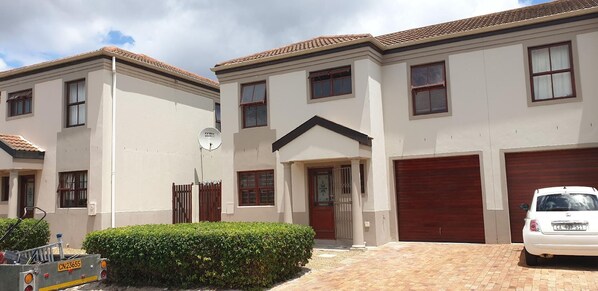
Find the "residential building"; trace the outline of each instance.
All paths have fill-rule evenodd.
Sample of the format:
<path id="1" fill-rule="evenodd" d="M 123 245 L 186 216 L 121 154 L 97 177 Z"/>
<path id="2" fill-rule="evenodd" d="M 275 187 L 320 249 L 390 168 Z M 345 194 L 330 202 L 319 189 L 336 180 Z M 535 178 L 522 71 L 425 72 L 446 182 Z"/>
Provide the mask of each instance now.
<path id="1" fill-rule="evenodd" d="M 367 34 L 324 36 L 217 64 L 213 69 L 220 82 L 223 119 L 223 220 L 281 221 L 310 225 L 315 229 L 317 238 L 349 241 L 355 247 L 384 244 L 389 241 L 424 241 L 501 243 L 520 242 L 525 213 L 518 205 L 531 201 L 534 189 L 547 186 L 578 185 L 598 187 L 598 117 L 594 112 L 598 105 L 598 1 L 560 0 L 537 5 L 378 36 Z"/>
<path id="2" fill-rule="evenodd" d="M 85 234 L 91 231 L 116 226 L 152 223 L 172 223 L 172 183 L 183 184 L 220 179 L 219 151 L 201 151 L 197 140 L 200 130 L 216 125 L 215 105 L 219 100 L 219 87 L 217 82 L 177 68 L 141 54 L 137 54 L 115 47 L 105 47 L 98 50 L 74 56 L 6 71 L 0 73 L 0 175 L 2 179 L 2 195 L 0 203 L 0 217 L 21 217 L 26 206 L 36 206 L 46 211 L 52 234 L 62 233 L 64 241 L 72 246 L 80 246 Z M 38 219 L 42 213 L 37 211 L 35 215 Z"/>

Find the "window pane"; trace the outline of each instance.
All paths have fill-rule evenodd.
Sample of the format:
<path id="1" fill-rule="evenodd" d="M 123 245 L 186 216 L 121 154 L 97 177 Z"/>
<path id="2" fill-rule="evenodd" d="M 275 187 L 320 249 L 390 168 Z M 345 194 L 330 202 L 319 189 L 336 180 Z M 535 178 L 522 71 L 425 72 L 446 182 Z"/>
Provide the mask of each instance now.
<path id="1" fill-rule="evenodd" d="M 23 101 L 21 100 L 19 100 L 13 103 L 17 104 L 16 105 L 16 115 L 19 115 L 23 114 Z"/>
<path id="2" fill-rule="evenodd" d="M 255 87 L 253 95 L 253 102 L 264 102 L 266 97 L 266 90 L 265 83 L 258 83 L 260 84 L 256 84 Z"/>
<path id="3" fill-rule="evenodd" d="M 77 97 L 78 102 L 85 102 L 86 98 L 85 91 L 85 82 L 83 81 L 77 83 Z"/>
<path id="4" fill-rule="evenodd" d="M 434 65 L 430 65 L 428 71 L 428 84 L 439 84 L 444 82 L 444 64 L 436 64 Z"/>
<path id="5" fill-rule="evenodd" d="M 221 122 L 221 107 L 219 103 L 216 103 L 215 106 L 215 118 L 216 122 Z"/>
<path id="6" fill-rule="evenodd" d="M 25 99 L 24 102 L 24 113 L 31 113 L 31 101 L 33 100 L 29 99 Z"/>
<path id="7" fill-rule="evenodd" d="M 77 101 L 77 84 L 75 83 L 71 83 L 67 86 L 69 86 L 69 103 L 76 103 Z"/>
<path id="8" fill-rule="evenodd" d="M 447 106 L 446 91 L 443 87 L 442 89 L 434 89 L 430 91 L 431 107 L 431 111 L 434 112 L 443 112 L 447 111 Z"/>
<path id="9" fill-rule="evenodd" d="M 79 112 L 78 120 L 78 124 L 85 124 L 86 114 L 86 104 L 81 104 L 79 105 L 78 106 L 78 114 Z"/>
<path id="10" fill-rule="evenodd" d="M 245 127 L 252 127 L 256 126 L 256 120 L 257 122 L 256 113 L 256 107 L 254 106 L 244 106 L 244 117 Z"/>
<path id="11" fill-rule="evenodd" d="M 256 119 L 257 117 L 256 125 L 259 126 L 263 126 L 267 125 L 267 107 L 264 103 L 263 105 L 256 106 Z"/>
<path id="12" fill-rule="evenodd" d="M 336 95 L 346 94 L 351 93 L 351 79 L 346 77 L 345 77 L 333 80 L 333 90 L 334 90 L 333 94 Z"/>
<path id="13" fill-rule="evenodd" d="M 430 111 L 430 96 L 429 91 L 421 91 L 416 93 L 415 100 L 415 113 L 418 114 L 425 113 L 429 113 Z"/>
<path id="14" fill-rule="evenodd" d="M 242 93 L 241 104 L 245 104 L 250 103 L 252 102 L 253 98 L 254 85 L 244 85 L 242 88 Z"/>
<path id="15" fill-rule="evenodd" d="M 550 50 L 551 65 L 553 71 L 557 70 L 568 69 L 570 68 L 569 55 L 569 46 L 567 45 L 560 45 L 562 46 L 551 47 Z M 555 91 L 555 95 L 557 95 L 556 93 Z"/>
<path id="16" fill-rule="evenodd" d="M 274 193 L 273 189 L 261 189 L 260 192 L 260 205 L 273 205 L 274 203 Z"/>
<path id="17" fill-rule="evenodd" d="M 257 198 L 256 195 L 255 190 L 242 190 L 241 193 L 241 204 L 248 205 L 252 205 L 256 204 L 257 200 L 255 199 Z"/>
<path id="18" fill-rule="evenodd" d="M 416 87 L 418 86 L 422 86 L 428 84 L 428 79 L 427 81 L 428 75 L 428 70 L 426 66 L 421 66 L 419 67 L 412 67 L 411 70 L 411 84 Z"/>
<path id="19" fill-rule="evenodd" d="M 531 51 L 532 71 L 534 73 L 550 71 L 550 67 L 549 52 L 548 48 L 544 48 L 542 49 L 535 49 Z"/>
<path id="20" fill-rule="evenodd" d="M 330 81 L 326 80 L 327 81 L 317 81 L 312 84 L 314 88 L 314 98 L 319 98 L 323 97 L 330 96 Z"/>
<path id="21" fill-rule="evenodd" d="M 255 174 L 251 173 L 240 173 L 240 188 L 254 188 L 255 186 Z"/>
<path id="22" fill-rule="evenodd" d="M 75 125 L 77 124 L 78 116 L 77 111 L 78 107 L 76 106 L 69 106 L 68 108 L 69 112 L 69 116 L 68 125 Z"/>
<path id="23" fill-rule="evenodd" d="M 552 81 L 553 85 L 554 95 L 555 98 L 572 96 L 573 94 L 571 77 L 571 73 L 569 72 L 564 72 L 566 73 L 562 73 L 554 74 L 552 76 Z"/>
<path id="24" fill-rule="evenodd" d="M 274 185 L 273 178 L 273 172 L 263 172 L 259 174 L 259 186 L 262 187 L 271 187 Z"/>
<path id="25" fill-rule="evenodd" d="M 543 76 L 539 76 L 533 77 L 534 89 L 534 96 L 535 100 L 538 100 L 549 99 L 553 97 L 552 95 L 551 76 L 549 75 L 545 75 Z"/>

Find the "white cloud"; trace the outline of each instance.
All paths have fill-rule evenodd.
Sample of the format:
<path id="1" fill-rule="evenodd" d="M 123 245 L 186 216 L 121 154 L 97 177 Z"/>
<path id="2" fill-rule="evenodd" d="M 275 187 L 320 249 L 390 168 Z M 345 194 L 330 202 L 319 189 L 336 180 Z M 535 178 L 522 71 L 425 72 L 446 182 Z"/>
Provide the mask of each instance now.
<path id="1" fill-rule="evenodd" d="M 134 44 L 126 44 L 123 48 L 146 54 L 155 58 L 211 78 L 216 78 L 208 69 L 219 62 L 273 48 L 321 35 L 356 33 L 370 33 L 376 35 L 514 8 L 522 6 L 517 0 L 454 0 L 450 1 L 436 0 L 419 1 L 403 0 L 371 0 L 367 1 L 315 0 L 282 1 L 276 0 L 235 1 L 231 0 L 187 1 L 163 1 L 129 0 L 89 1 L 65 0 L 49 1 L 21 0 L 19 1 L 0 1 L 0 40 L 0 54 L 25 65 L 97 49 L 102 46 L 108 32 L 112 30 L 119 31 L 135 40 Z M 0 64 L 0 70 L 8 66 L 4 62 Z"/>

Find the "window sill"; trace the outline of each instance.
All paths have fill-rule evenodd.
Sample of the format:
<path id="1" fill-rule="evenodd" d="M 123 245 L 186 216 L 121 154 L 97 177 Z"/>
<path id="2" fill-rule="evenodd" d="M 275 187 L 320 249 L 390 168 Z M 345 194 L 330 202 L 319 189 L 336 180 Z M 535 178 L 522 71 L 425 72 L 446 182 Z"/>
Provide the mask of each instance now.
<path id="1" fill-rule="evenodd" d="M 426 119 L 443 117 L 447 117 L 452 115 L 450 111 L 446 111 L 448 112 L 440 112 L 436 113 L 422 114 L 416 115 L 410 114 L 409 119 L 410 120 L 417 120 Z"/>
<path id="2" fill-rule="evenodd" d="M 241 208 L 272 208 L 276 206 L 274 205 L 248 205 L 242 206 L 240 205 L 236 207 Z"/>
<path id="3" fill-rule="evenodd" d="M 352 93 L 347 93 L 349 94 L 338 95 L 326 97 L 323 97 L 314 99 L 309 96 L 307 102 L 308 104 L 325 102 L 329 101 L 333 101 L 337 100 L 354 98 L 356 96 Z"/>
<path id="4" fill-rule="evenodd" d="M 17 120 L 17 119 L 33 117 L 34 116 L 33 111 L 32 113 L 22 114 L 21 115 L 9 116 L 7 114 L 6 121 Z"/>
<path id="5" fill-rule="evenodd" d="M 0 201 L 0 205 L 7 205 L 8 203 L 8 201 Z"/>
<path id="6" fill-rule="evenodd" d="M 539 106 L 547 105 L 562 104 L 576 102 L 580 102 L 582 101 L 580 96 L 573 96 L 569 97 L 564 97 L 547 99 L 535 100 L 528 99 L 528 107 L 532 107 Z"/>

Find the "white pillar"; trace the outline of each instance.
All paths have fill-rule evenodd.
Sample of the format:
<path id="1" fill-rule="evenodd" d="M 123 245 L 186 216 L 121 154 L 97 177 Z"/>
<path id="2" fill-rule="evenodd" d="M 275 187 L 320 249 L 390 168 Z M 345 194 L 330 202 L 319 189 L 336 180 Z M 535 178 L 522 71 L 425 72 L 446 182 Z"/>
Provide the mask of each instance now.
<path id="1" fill-rule="evenodd" d="M 353 235 L 353 243 L 352 248 L 365 248 L 364 230 L 363 223 L 362 200 L 361 193 L 360 168 L 359 170 L 360 161 L 357 159 L 353 159 L 351 160 L 352 202 L 352 213 Z"/>
<path id="2" fill-rule="evenodd" d="M 8 211 L 8 218 L 17 218 L 18 214 L 18 187 L 19 189 L 18 180 L 18 171 L 16 170 L 11 170 L 9 176 L 9 188 Z"/>
<path id="3" fill-rule="evenodd" d="M 293 224 L 293 218 L 291 197 L 292 193 L 291 194 L 292 188 L 291 167 L 292 163 L 288 162 L 284 163 L 283 162 L 284 170 L 284 222 Z"/>

